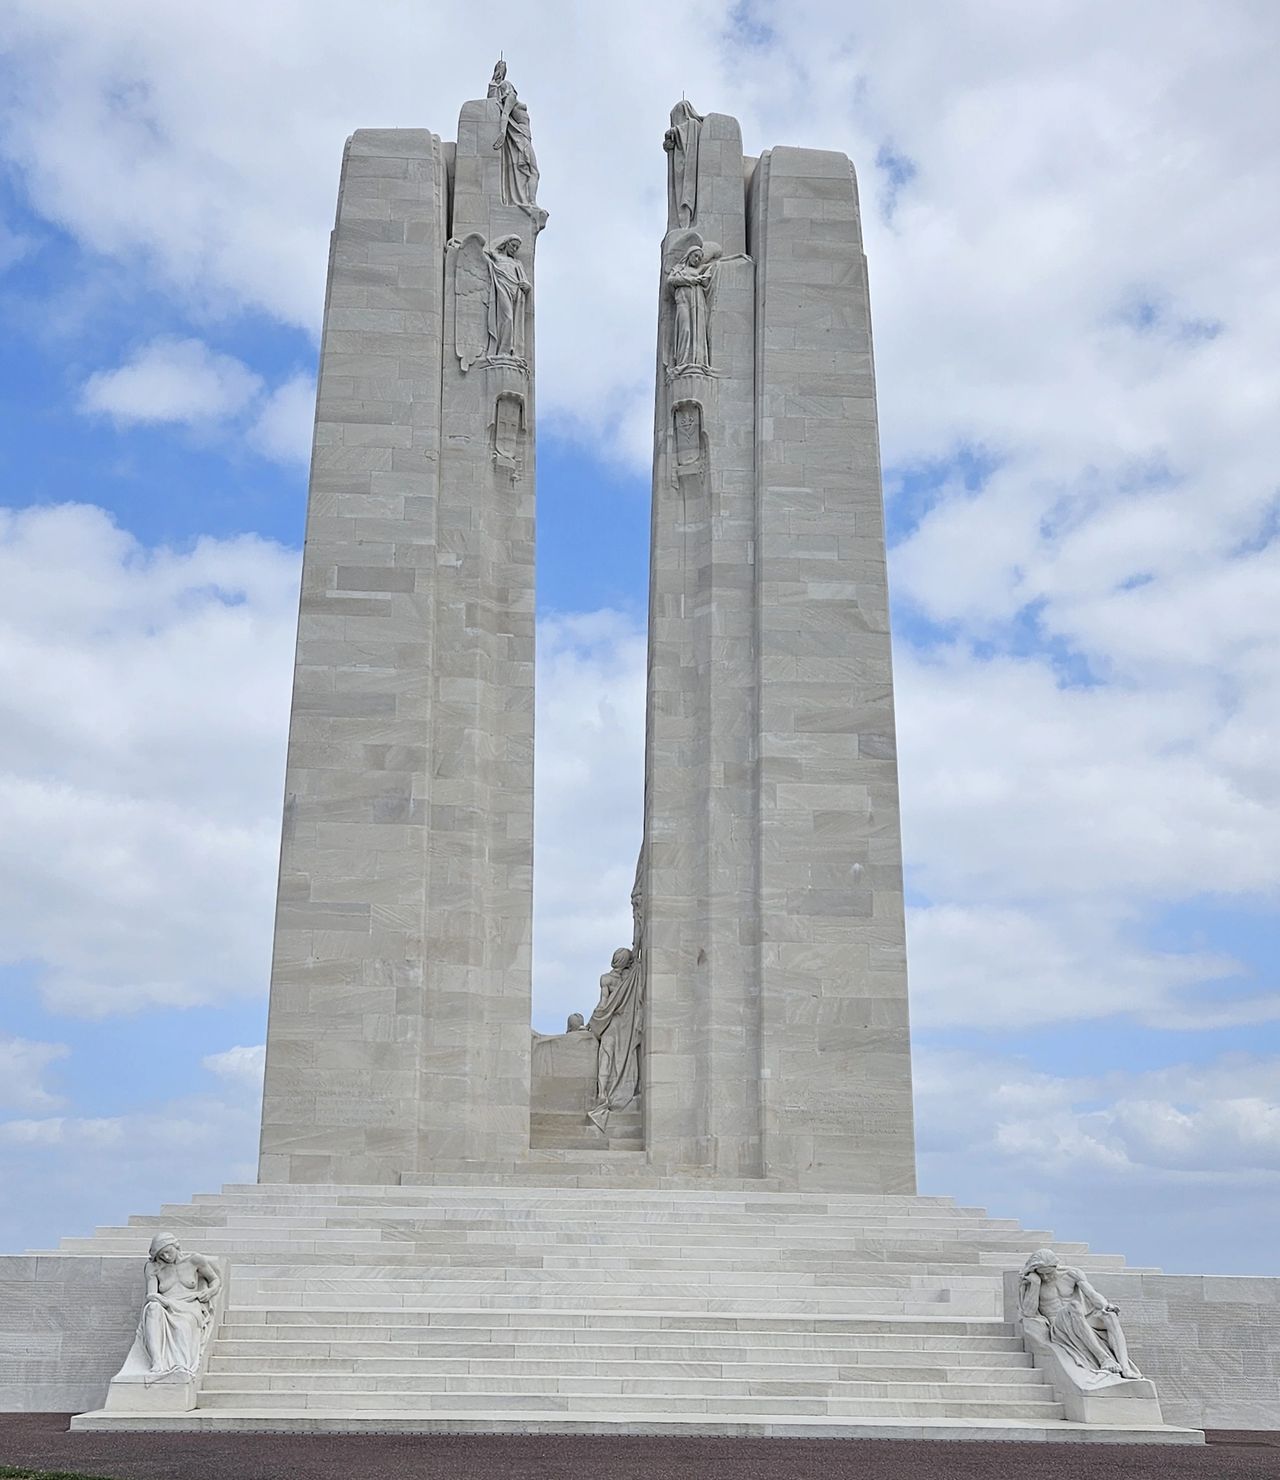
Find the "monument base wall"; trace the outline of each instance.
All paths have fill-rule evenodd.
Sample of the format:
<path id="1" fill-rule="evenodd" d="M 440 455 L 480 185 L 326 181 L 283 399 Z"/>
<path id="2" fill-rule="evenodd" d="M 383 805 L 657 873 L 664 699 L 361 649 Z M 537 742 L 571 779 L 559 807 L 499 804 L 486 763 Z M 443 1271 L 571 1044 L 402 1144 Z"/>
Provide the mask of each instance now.
<path id="1" fill-rule="evenodd" d="M 111 1379 L 119 1369 L 133 1339 L 141 1307 L 146 1240 L 142 1240 L 139 1255 L 52 1254 L 0 1256 L 0 1411 L 71 1412 L 102 1405 Z"/>
<path id="2" fill-rule="evenodd" d="M 235 1262 L 236 1284 L 196 1413 L 165 1416 L 153 1426 L 272 1426 L 275 1375 L 294 1383 L 275 1405 L 311 1427 L 389 1422 L 430 1427 L 503 1423 L 560 1428 L 668 1421 L 728 1434 L 757 1422 L 798 1424 L 807 1433 L 924 1425 L 938 1437 L 962 1437 L 950 1420 L 977 1427 L 968 1437 L 1106 1439 L 1106 1426 L 1069 1424 L 1041 1392 L 1003 1312 L 1003 1275 L 1049 1236 L 938 1198 L 796 1193 L 754 1181 L 731 1187 L 626 1175 L 642 1155 L 536 1152 L 520 1171 L 439 1175 L 417 1187 L 238 1185 L 43 1253 L 0 1258 L 0 1410 L 82 1412 L 100 1408 L 136 1330 L 147 1241 L 161 1224 L 199 1252 Z M 1280 1278 L 1190 1276 L 1127 1268 L 1121 1257 L 1058 1244 L 1120 1307 L 1136 1362 L 1158 1388 L 1167 1438 L 1186 1428 L 1280 1429 Z M 342 1357 L 341 1343 L 398 1342 L 407 1372 L 383 1390 L 364 1372 L 312 1382 L 315 1365 L 299 1343 L 325 1343 L 314 1355 Z M 729 1372 L 785 1387 L 730 1392 Z M 594 1381 L 622 1376 L 649 1382 L 625 1391 Z M 87 1426 L 110 1426 L 111 1414 L 97 1414 Z M 807 1397 L 784 1390 L 799 1377 Z M 440 1369 L 458 1355 L 457 1375 Z"/>

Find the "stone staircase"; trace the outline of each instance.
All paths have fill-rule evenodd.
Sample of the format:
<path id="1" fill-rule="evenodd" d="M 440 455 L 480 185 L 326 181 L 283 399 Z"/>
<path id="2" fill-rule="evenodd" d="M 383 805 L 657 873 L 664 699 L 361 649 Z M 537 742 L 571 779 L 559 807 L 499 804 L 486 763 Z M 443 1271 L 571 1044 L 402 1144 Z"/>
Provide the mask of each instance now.
<path id="1" fill-rule="evenodd" d="M 446 1185 L 381 1188 L 349 1186 L 236 1186 L 61 1246 L 64 1253 L 142 1253 L 156 1227 L 171 1227 L 188 1247 L 232 1262 L 231 1298 L 195 1412 L 169 1415 L 81 1414 L 76 1428 L 708 1433 L 1178 1440 L 1192 1430 L 1105 1430 L 1070 1423 L 1002 1313 L 1001 1274 L 1050 1237 L 939 1198 L 788 1193 L 779 1191 L 521 1185 L 459 1176 Z M 1121 1259 L 1060 1242 L 1056 1248 L 1098 1273 L 1124 1267 Z"/>

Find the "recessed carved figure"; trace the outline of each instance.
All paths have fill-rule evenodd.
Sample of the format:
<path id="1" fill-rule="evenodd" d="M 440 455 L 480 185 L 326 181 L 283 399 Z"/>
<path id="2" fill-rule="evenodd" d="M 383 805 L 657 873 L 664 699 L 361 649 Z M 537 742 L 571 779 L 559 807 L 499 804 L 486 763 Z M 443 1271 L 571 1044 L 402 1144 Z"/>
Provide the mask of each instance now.
<path id="1" fill-rule="evenodd" d="M 694 232 L 667 276 L 666 290 L 673 302 L 668 367 L 674 375 L 691 371 L 709 373 L 712 365 L 710 328 L 717 263 L 723 252 L 719 244 L 706 242 Z"/>
<path id="2" fill-rule="evenodd" d="M 1022 1269 L 1018 1300 L 1025 1328 L 1063 1350 L 1068 1357 L 1088 1373 L 1104 1373 L 1127 1379 L 1142 1376 L 1129 1358 L 1126 1340 L 1118 1318 L 1119 1307 L 1102 1296 L 1078 1269 L 1062 1264 L 1053 1250 L 1041 1249 L 1030 1255 Z"/>
<path id="3" fill-rule="evenodd" d="M 495 65 L 487 93 L 488 98 L 497 102 L 500 108 L 499 132 L 493 148 L 503 152 L 501 200 L 504 204 L 519 206 L 533 216 L 536 211 L 536 194 L 540 176 L 531 138 L 531 126 L 527 107 L 519 100 L 516 89 L 507 80 L 507 65 L 500 59 Z"/>
<path id="4" fill-rule="evenodd" d="M 203 1255 L 182 1253 L 178 1239 L 172 1233 L 160 1232 L 152 1240 L 145 1275 L 146 1296 L 137 1333 L 150 1378 L 159 1378 L 178 1373 L 194 1375 L 199 1371 L 202 1352 L 212 1319 L 211 1307 L 223 1280 L 214 1264 Z"/>
<path id="5" fill-rule="evenodd" d="M 526 306 L 532 285 L 518 256 L 523 240 L 517 233 L 506 234 L 488 245 L 479 233 L 469 233 L 458 245 L 455 275 L 455 343 L 462 370 L 481 359 L 506 361 L 525 366 Z"/>
<path id="6" fill-rule="evenodd" d="M 668 191 L 669 205 L 668 230 L 694 226 L 697 209 L 697 182 L 700 130 L 705 118 L 683 99 L 671 109 L 669 128 L 664 133 L 663 146 L 668 155 Z"/>
<path id="7" fill-rule="evenodd" d="M 639 1060 L 642 1029 L 642 967 L 637 953 L 624 946 L 613 953 L 610 970 L 600 978 L 600 1001 L 586 1025 L 599 1041 L 596 1104 L 587 1113 L 599 1130 L 605 1131 L 610 1113 L 624 1109 L 634 1100 L 639 1091 Z"/>

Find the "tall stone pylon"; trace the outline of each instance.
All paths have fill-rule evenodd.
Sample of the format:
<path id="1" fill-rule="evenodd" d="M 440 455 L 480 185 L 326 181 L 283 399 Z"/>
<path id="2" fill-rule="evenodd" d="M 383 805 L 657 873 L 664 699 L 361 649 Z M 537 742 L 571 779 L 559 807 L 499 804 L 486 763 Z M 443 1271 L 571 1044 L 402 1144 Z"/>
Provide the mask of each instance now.
<path id="1" fill-rule="evenodd" d="M 306 532 L 270 1002 L 259 1176 L 262 1181 L 393 1183 L 441 1168 L 520 1161 L 529 1153 L 534 621 L 534 242 L 543 222 L 527 113 L 499 64 L 486 99 L 463 105 L 456 146 L 422 130 L 359 130 L 346 145 L 330 258 Z"/>
<path id="2" fill-rule="evenodd" d="M 903 892 L 884 529 L 867 277 L 854 172 L 843 153 L 779 147 L 744 162 L 737 121 L 680 103 L 667 133 L 670 214 L 662 248 L 651 561 L 643 930 L 647 1003 L 643 1087 L 646 1156 L 655 1167 L 716 1177 L 768 1177 L 801 1189 L 913 1193 L 915 1182 Z"/>

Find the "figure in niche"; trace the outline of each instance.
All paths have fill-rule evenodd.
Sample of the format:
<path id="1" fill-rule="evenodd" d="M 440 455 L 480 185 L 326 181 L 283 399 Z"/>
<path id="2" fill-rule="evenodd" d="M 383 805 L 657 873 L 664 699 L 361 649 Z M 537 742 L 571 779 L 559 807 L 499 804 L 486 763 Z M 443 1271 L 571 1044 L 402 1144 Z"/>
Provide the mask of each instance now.
<path id="1" fill-rule="evenodd" d="M 710 326 L 717 265 L 723 251 L 718 244 L 705 242 L 695 233 L 691 233 L 691 240 L 667 275 L 666 290 L 673 302 L 670 348 L 668 367 L 674 375 L 692 372 L 710 373 L 712 360 Z"/>
<path id="2" fill-rule="evenodd" d="M 631 896 L 633 919 L 633 946 L 613 952 L 610 970 L 600 978 L 600 1000 L 586 1026 L 598 1040 L 596 1103 L 588 1111 L 589 1119 L 606 1134 L 609 1115 L 630 1105 L 640 1092 L 640 1059 L 644 1002 L 643 918 L 643 881 L 646 853 L 642 845 Z"/>
<path id="3" fill-rule="evenodd" d="M 664 133 L 663 146 L 668 155 L 668 195 L 669 203 L 668 230 L 693 227 L 696 219 L 697 205 L 697 182 L 700 130 L 705 118 L 683 99 L 671 109 L 669 129 Z"/>
<path id="4" fill-rule="evenodd" d="M 457 246 L 455 297 L 455 345 L 463 371 L 478 360 L 507 361 L 525 368 L 526 306 L 532 285 L 518 256 L 523 240 L 518 234 L 508 234 L 487 245 L 479 233 L 469 233 Z"/>
<path id="5" fill-rule="evenodd" d="M 500 115 L 498 136 L 492 148 L 503 152 L 501 197 L 503 204 L 521 207 L 537 221 L 536 229 L 540 229 L 546 215 L 536 207 L 536 194 L 540 176 L 531 138 L 531 127 L 527 107 L 519 100 L 515 87 L 507 81 L 506 61 L 500 60 L 495 65 L 487 93 L 488 98 L 499 103 Z"/>
<path id="6" fill-rule="evenodd" d="M 1089 1373 L 1136 1379 L 1142 1375 L 1129 1359 L 1126 1339 L 1118 1319 L 1119 1307 L 1102 1296 L 1079 1270 L 1062 1264 L 1053 1250 L 1041 1249 L 1032 1254 L 1023 1266 L 1018 1297 L 1025 1329 L 1061 1348 L 1072 1361 Z"/>
<path id="7" fill-rule="evenodd" d="M 197 1374 L 212 1322 L 212 1307 L 223 1281 L 215 1264 L 200 1254 L 184 1254 L 175 1235 L 162 1231 L 153 1237 L 145 1270 L 145 1299 L 134 1343 L 119 1376 L 149 1382 Z"/>
<path id="8" fill-rule="evenodd" d="M 596 1103 L 588 1112 L 589 1119 L 602 1131 L 607 1131 L 608 1115 L 626 1108 L 639 1092 L 641 1021 L 641 975 L 636 954 L 629 948 L 621 948 L 613 953 L 610 970 L 601 977 L 599 1003 L 585 1026 L 599 1040 Z"/>

